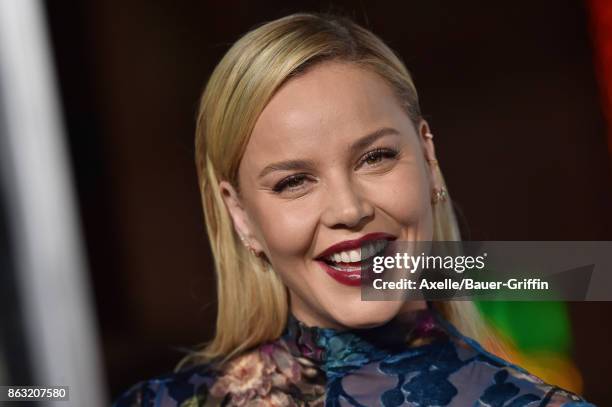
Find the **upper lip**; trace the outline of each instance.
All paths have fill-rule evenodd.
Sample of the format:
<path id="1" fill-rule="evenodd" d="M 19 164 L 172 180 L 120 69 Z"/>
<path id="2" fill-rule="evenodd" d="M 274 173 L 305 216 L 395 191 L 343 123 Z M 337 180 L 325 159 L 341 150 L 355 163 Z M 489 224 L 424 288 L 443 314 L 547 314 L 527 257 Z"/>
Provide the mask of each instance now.
<path id="1" fill-rule="evenodd" d="M 357 239 L 351 240 L 346 240 L 338 243 L 331 246 L 326 249 L 315 258 L 322 259 L 333 254 L 338 252 L 351 250 L 359 248 L 365 243 L 369 241 L 384 240 L 395 240 L 396 236 L 388 233 L 380 232 L 373 233 L 369 233 Z"/>

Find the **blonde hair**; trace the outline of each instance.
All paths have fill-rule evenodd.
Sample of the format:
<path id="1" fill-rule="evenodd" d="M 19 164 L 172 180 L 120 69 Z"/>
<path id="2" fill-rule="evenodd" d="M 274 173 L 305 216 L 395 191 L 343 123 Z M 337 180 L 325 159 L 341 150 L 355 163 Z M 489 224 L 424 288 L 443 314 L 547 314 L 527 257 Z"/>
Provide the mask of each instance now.
<path id="1" fill-rule="evenodd" d="M 282 84 L 316 64 L 332 60 L 353 63 L 377 73 L 388 82 L 415 125 L 421 120 L 417 93 L 409 73 L 398 57 L 374 34 L 345 18 L 312 14 L 294 14 L 268 23 L 246 34 L 233 45 L 214 70 L 202 95 L 196 130 L 196 161 L 208 234 L 213 254 L 217 278 L 218 310 L 215 337 L 196 355 L 203 360 L 226 359 L 267 341 L 277 339 L 284 330 L 288 312 L 288 299 L 286 287 L 268 263 L 249 253 L 243 246 L 234 230 L 231 219 L 220 192 L 219 182 L 224 179 L 236 187 L 239 163 L 255 123 L 263 109 Z M 435 303 L 442 314 L 463 333 L 479 340 L 486 340 L 487 331 L 473 303 L 465 301 Z M 434 240 L 452 241 L 461 239 L 450 200 L 433 205 L 434 227 Z"/>

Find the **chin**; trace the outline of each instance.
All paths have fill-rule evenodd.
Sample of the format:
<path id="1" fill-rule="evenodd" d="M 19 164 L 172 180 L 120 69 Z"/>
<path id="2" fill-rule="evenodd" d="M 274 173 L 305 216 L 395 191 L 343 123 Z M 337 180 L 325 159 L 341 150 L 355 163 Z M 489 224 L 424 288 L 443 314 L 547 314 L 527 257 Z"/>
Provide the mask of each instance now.
<path id="1" fill-rule="evenodd" d="M 350 329 L 360 329 L 371 328 L 385 324 L 399 313 L 403 303 L 402 301 L 362 301 L 360 300 L 354 304 L 346 304 L 340 307 L 333 307 L 329 312 L 332 318 L 340 325 Z"/>

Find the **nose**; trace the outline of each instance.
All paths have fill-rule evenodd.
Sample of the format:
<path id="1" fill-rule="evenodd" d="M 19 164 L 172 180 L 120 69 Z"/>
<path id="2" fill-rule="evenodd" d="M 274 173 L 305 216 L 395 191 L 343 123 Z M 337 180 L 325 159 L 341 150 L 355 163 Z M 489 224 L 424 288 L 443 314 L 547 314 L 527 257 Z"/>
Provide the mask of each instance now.
<path id="1" fill-rule="evenodd" d="M 355 229 L 360 227 L 373 217 L 374 213 L 374 208 L 364 192 L 360 187 L 345 179 L 330 186 L 327 196 L 327 204 L 321 218 L 323 224 L 330 228 L 342 228 Z"/>

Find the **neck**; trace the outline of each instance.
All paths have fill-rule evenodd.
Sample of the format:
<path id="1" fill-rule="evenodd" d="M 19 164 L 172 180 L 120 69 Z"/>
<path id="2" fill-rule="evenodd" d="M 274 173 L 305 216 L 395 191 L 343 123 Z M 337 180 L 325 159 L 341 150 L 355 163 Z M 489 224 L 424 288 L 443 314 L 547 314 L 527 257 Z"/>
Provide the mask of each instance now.
<path id="1" fill-rule="evenodd" d="M 372 329 L 378 326 L 387 324 L 389 320 L 371 324 L 364 325 L 357 327 L 343 324 L 335 319 L 330 314 L 317 312 L 311 309 L 293 295 L 291 294 L 290 309 L 291 314 L 299 321 L 307 327 L 313 327 L 329 329 L 333 329 L 339 331 L 366 329 Z M 407 323 L 411 323 L 414 318 L 416 312 L 428 309 L 428 303 L 423 300 L 415 300 L 413 301 L 407 301 L 402 305 L 397 313 L 391 320 L 395 320 Z"/>
<path id="2" fill-rule="evenodd" d="M 386 323 L 373 328 L 359 329 L 338 329 L 326 327 L 308 326 L 290 313 L 283 339 L 293 355 L 305 357 L 323 366 L 327 370 L 351 364 L 357 354 L 360 355 L 360 360 L 365 361 L 377 359 L 383 355 L 408 347 L 424 345 L 445 336 L 445 332 L 437 325 L 435 313 L 431 308 L 412 307 Z"/>

